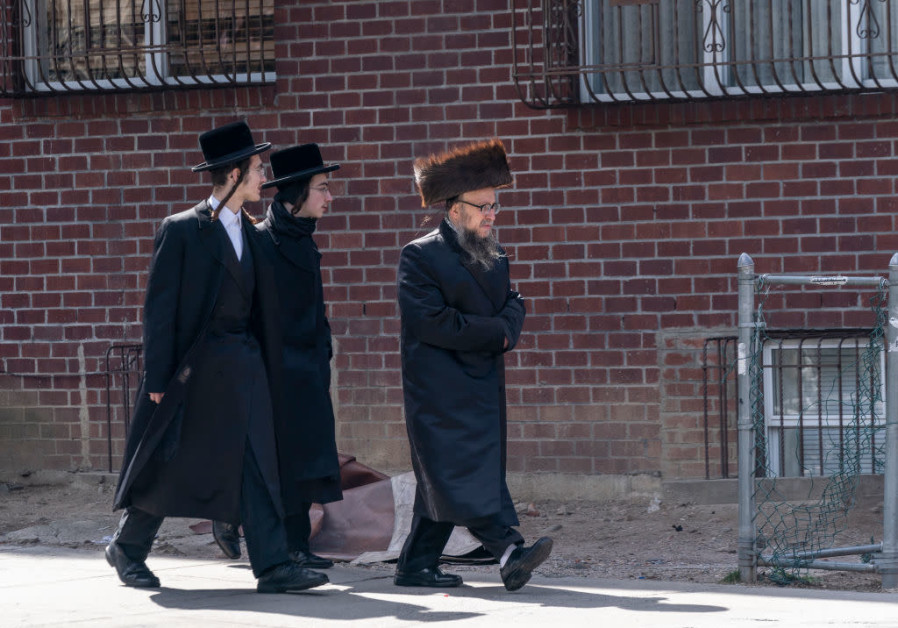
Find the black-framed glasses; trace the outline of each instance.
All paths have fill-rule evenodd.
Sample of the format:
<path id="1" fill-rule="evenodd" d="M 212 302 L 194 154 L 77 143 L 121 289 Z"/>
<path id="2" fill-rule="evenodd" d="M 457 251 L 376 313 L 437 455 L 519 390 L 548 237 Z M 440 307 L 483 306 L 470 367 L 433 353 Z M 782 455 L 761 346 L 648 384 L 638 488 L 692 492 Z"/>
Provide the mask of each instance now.
<path id="1" fill-rule="evenodd" d="M 482 214 L 487 214 L 492 211 L 496 214 L 498 214 L 500 210 L 499 202 L 490 203 L 486 203 L 479 205 L 466 201 L 462 199 L 456 199 L 456 201 L 479 209 Z"/>

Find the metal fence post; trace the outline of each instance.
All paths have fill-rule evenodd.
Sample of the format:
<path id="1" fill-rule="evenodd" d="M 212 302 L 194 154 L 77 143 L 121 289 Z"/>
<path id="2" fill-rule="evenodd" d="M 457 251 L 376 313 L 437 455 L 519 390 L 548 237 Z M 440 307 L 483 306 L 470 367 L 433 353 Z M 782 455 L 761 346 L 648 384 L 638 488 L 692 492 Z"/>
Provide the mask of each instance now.
<path id="1" fill-rule="evenodd" d="M 739 510 L 738 551 L 739 572 L 742 583 L 752 583 L 756 581 L 757 558 L 755 549 L 756 541 L 756 532 L 754 524 L 754 434 L 751 410 L 750 354 L 754 324 L 753 317 L 755 281 L 753 259 L 743 252 L 738 261 L 738 333 L 737 358 L 738 404 L 738 488 Z"/>
<path id="2" fill-rule="evenodd" d="M 884 482 L 884 501 L 883 514 L 884 520 L 882 553 L 876 562 L 882 577 L 882 589 L 898 589 L 898 252 L 892 256 L 889 266 L 888 323 L 886 327 L 886 415 L 885 428 L 886 432 Z"/>

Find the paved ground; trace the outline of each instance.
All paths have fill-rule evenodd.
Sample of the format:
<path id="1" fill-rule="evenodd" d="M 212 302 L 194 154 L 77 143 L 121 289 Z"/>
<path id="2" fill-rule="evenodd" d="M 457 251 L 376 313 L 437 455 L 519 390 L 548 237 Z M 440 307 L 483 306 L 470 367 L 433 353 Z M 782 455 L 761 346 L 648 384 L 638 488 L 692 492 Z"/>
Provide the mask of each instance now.
<path id="1" fill-rule="evenodd" d="M 385 573 L 340 565 L 328 571 L 332 584 L 301 594 L 261 595 L 254 592 L 254 581 L 246 563 L 151 556 L 150 565 L 163 582 L 163 589 L 137 590 L 121 586 L 100 552 L 38 546 L 28 547 L 0 546 L 0 625 L 5 627 L 34 626 L 89 626 L 95 628 L 127 626 L 365 626 L 405 626 L 420 623 L 457 626 L 527 627 L 615 626 L 715 628 L 770 625 L 807 626 L 898 627 L 898 594 L 805 590 L 646 581 L 620 581 L 591 578 L 537 578 L 516 594 L 504 591 L 497 574 L 467 579 L 464 588 L 441 590 L 396 588 Z"/>

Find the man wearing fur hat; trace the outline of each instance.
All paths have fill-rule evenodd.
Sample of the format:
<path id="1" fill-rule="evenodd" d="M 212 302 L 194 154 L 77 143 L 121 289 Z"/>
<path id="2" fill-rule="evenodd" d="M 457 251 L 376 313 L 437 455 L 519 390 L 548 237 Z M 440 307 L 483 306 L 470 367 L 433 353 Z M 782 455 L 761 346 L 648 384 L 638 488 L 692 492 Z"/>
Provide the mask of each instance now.
<path id="1" fill-rule="evenodd" d="M 259 592 L 281 592 L 305 589 L 327 583 L 327 577 L 300 567 L 289 559 L 280 493 L 269 378 L 277 371 L 269 359 L 279 349 L 272 264 L 242 204 L 260 200 L 265 174 L 260 156 L 271 144 L 255 144 L 248 126 L 238 121 L 199 136 L 205 161 L 192 169 L 211 172 L 212 194 L 193 208 L 165 219 L 156 235 L 144 309 L 144 376 L 127 444 L 114 507 L 126 509 L 105 555 L 127 587 L 157 587 L 161 584 L 145 563 L 158 529 L 166 516 L 206 518 L 234 524 L 243 523 L 250 561 Z"/>
<path id="2" fill-rule="evenodd" d="M 415 161 L 416 181 L 424 206 L 442 203 L 446 214 L 437 229 L 403 247 L 398 268 L 398 295 L 401 317 L 401 357 L 406 420 L 417 487 L 412 526 L 398 561 L 394 584 L 402 586 L 453 587 L 462 584 L 460 576 L 444 573 L 437 566 L 443 549 L 455 525 L 465 526 L 499 562 L 501 578 L 508 591 L 521 588 L 550 553 L 553 541 L 545 536 L 528 548 L 514 526 L 519 524 L 506 483 L 506 417 L 504 353 L 516 347 L 526 313 L 522 298 L 510 288 L 508 259 L 492 233 L 499 209 L 495 191 L 513 181 L 502 142 L 494 140 L 468 145 L 451 152 Z"/>

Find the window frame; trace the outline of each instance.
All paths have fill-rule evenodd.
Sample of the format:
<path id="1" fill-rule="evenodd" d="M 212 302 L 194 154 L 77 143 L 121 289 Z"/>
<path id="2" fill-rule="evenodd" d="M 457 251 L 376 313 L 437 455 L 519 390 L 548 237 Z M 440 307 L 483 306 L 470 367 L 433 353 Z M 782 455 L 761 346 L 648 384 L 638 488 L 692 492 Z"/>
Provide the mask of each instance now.
<path id="1" fill-rule="evenodd" d="M 25 13 L 32 16 L 30 24 L 22 24 L 22 66 L 20 71 L 25 83 L 25 88 L 19 92 L 32 95 L 61 93 L 119 92 L 176 88 L 262 85 L 275 83 L 277 76 L 275 70 L 254 72 L 173 74 L 170 60 L 172 43 L 168 41 L 166 13 L 169 7 L 167 0 L 134 0 L 134 6 L 141 11 L 145 8 L 149 8 L 148 18 L 143 20 L 145 25 L 141 47 L 144 66 L 133 76 L 118 78 L 74 78 L 70 80 L 49 80 L 44 77 L 40 67 L 41 53 L 38 49 L 36 30 L 41 26 L 38 8 L 48 10 L 48 2 L 40 8 L 41 0 L 15 0 L 20 2 Z M 247 14 L 246 20 L 264 19 L 263 0 L 258 0 L 259 13 Z M 96 51 L 97 55 L 116 54 L 114 49 L 102 48 Z M 263 54 L 258 61 L 263 64 L 276 61 L 276 55 L 272 54 L 269 60 Z M 82 4 L 91 0 L 62 0 Z M 240 0 L 231 0 L 236 5 Z M 272 17 L 274 13 L 274 6 L 272 2 Z M 167 42 L 159 45 L 153 42 Z M 214 4 L 218 5 L 218 0 L 213 0 Z"/>
<path id="2" fill-rule="evenodd" d="M 584 73 L 580 86 L 580 99 L 584 102 L 652 101 L 813 92 L 825 93 L 850 88 L 879 88 L 885 86 L 898 87 L 898 81 L 884 81 L 864 76 L 862 39 L 848 35 L 851 27 L 860 20 L 863 7 L 858 4 L 840 2 L 839 27 L 842 33 L 840 57 L 842 82 L 832 81 L 821 84 L 811 80 L 796 83 L 741 85 L 734 78 L 733 63 L 748 64 L 731 60 L 733 46 L 726 46 L 721 50 L 698 45 L 698 42 L 681 42 L 680 49 L 693 45 L 701 50 L 701 59 L 695 61 L 701 66 L 703 78 L 701 88 L 688 90 L 672 89 L 657 91 L 643 91 L 627 90 L 608 93 L 596 91 L 590 87 L 589 82 L 598 82 L 602 72 Z M 597 53 L 597 31 L 599 4 L 609 12 L 617 7 L 608 0 L 583 0 L 583 27 L 580 31 L 581 66 L 599 65 L 600 57 Z M 712 23 L 713 14 L 724 0 L 701 0 L 707 3 L 707 9 L 702 11 L 702 32 L 713 32 Z M 722 42 L 730 41 L 731 19 L 714 20 Z M 638 7 L 660 4 L 663 0 L 635 3 Z M 694 4 L 695 0 L 688 0 L 684 5 Z M 809 7 L 824 6 L 810 2 Z"/>
<path id="3" fill-rule="evenodd" d="M 762 359 L 765 366 L 762 377 L 764 412 L 764 438 L 766 443 L 767 471 L 770 477 L 782 477 L 790 462 L 797 464 L 793 456 L 790 461 L 787 449 L 781 452 L 781 443 L 785 437 L 780 430 L 811 430 L 847 430 L 854 419 L 854 412 L 844 415 L 848 420 L 840 424 L 837 415 L 824 414 L 825 420 L 817 421 L 817 414 L 812 415 L 812 420 L 803 419 L 803 414 L 774 414 L 774 408 L 776 387 L 774 380 L 782 370 L 782 362 L 774 361 L 773 352 L 781 350 L 817 351 L 821 349 L 843 349 L 854 350 L 859 359 L 870 346 L 870 338 L 861 336 L 829 337 L 814 337 L 779 339 L 769 339 L 764 343 Z M 879 385 L 879 399 L 874 401 L 871 413 L 864 416 L 867 425 L 878 431 L 885 427 L 886 372 L 885 351 L 881 349 L 878 353 Z M 812 469 L 804 459 L 804 464 L 798 464 L 799 476 L 820 476 L 820 467 L 825 465 L 825 460 L 818 461 L 818 465 Z M 802 353 L 798 353 L 798 366 L 786 365 L 786 368 L 798 368 L 797 382 L 803 370 L 819 368 L 814 365 L 802 366 L 801 359 Z M 872 454 L 861 453 L 863 464 L 872 466 Z M 799 442 L 805 443 L 805 437 L 799 433 Z M 827 437 L 820 435 L 825 448 Z M 825 386 L 821 381 L 817 388 Z M 857 395 L 858 389 L 850 391 Z M 824 457 L 829 450 L 824 448 Z M 848 365 L 858 364 L 857 360 Z"/>

